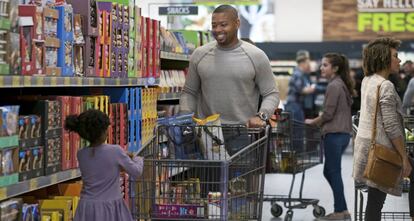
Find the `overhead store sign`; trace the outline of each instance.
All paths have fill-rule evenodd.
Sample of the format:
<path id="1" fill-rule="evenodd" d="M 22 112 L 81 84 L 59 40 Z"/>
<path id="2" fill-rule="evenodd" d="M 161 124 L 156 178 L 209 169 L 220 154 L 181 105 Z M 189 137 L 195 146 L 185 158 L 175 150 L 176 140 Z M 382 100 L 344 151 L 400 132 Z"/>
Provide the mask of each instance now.
<path id="1" fill-rule="evenodd" d="M 198 15 L 198 7 L 196 6 L 171 6 L 167 7 L 159 7 L 159 15 Z"/>
<path id="2" fill-rule="evenodd" d="M 414 39 L 414 0 L 334 0 L 324 0 L 323 4 L 324 40 L 370 40 L 376 36 L 390 35 L 399 39 Z"/>
<path id="3" fill-rule="evenodd" d="M 194 0 L 192 1 L 196 4 L 205 5 L 211 5 L 213 6 L 223 4 L 244 5 L 256 5 L 261 4 L 261 0 L 222 0 L 218 1 L 208 0 Z"/>

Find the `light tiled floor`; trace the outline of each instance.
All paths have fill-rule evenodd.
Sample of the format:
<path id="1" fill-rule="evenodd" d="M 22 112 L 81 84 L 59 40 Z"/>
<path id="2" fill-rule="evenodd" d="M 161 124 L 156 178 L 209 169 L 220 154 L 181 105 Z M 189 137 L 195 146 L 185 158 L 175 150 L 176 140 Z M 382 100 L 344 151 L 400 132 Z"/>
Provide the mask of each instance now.
<path id="1" fill-rule="evenodd" d="M 333 211 L 333 199 L 332 192 L 327 182 L 323 176 L 323 167 L 321 164 L 306 171 L 305 181 L 303 195 L 304 198 L 315 198 L 320 200 L 319 205 L 323 206 L 328 214 Z M 345 194 L 349 211 L 350 211 L 353 217 L 354 211 L 354 182 L 352 178 L 352 165 L 353 161 L 352 156 L 352 148 L 349 146 L 342 160 L 342 171 L 344 182 Z M 292 175 L 274 174 L 266 174 L 265 190 L 265 194 L 276 194 L 287 195 L 288 193 L 291 181 Z M 396 197 L 388 196 L 384 207 L 383 211 L 394 212 L 408 212 L 408 195 L 404 193 L 402 197 Z M 293 221 L 311 221 L 316 220 L 312 213 L 313 207 L 310 206 L 305 209 L 294 209 Z M 266 201 L 263 205 L 263 210 L 262 221 L 272 221 L 283 220 L 286 211 L 285 207 L 283 213 L 278 219 L 273 217 L 270 212 L 270 203 Z M 301 174 L 296 178 L 295 187 L 299 187 Z M 296 188 L 294 193 L 298 193 L 298 188 Z M 382 219 L 385 220 L 395 220 L 393 219 Z M 365 195 L 365 202 L 366 200 L 366 193 Z"/>

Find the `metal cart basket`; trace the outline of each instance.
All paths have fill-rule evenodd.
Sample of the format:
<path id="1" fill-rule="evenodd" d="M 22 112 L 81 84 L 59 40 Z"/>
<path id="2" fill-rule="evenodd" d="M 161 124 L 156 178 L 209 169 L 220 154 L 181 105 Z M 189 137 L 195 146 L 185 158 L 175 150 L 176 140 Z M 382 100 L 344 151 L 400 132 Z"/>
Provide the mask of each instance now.
<path id="1" fill-rule="evenodd" d="M 304 209 L 311 204 L 314 208 L 313 213 L 314 217 L 321 217 L 325 215 L 325 209 L 318 205 L 319 201 L 318 199 L 303 198 L 302 195 L 306 170 L 311 168 L 321 163 L 323 159 L 320 144 L 321 136 L 320 129 L 291 119 L 290 113 L 284 112 L 277 117 L 277 125 L 272 128 L 270 147 L 268 158 L 267 173 L 278 173 L 291 174 L 292 178 L 289 193 L 286 195 L 265 195 L 264 201 L 271 201 L 271 214 L 275 217 L 281 216 L 283 212 L 283 208 L 276 202 L 281 202 L 288 210 L 285 216 L 285 221 L 289 221 L 293 219 L 293 209 Z M 298 198 L 292 196 L 296 175 L 302 173 Z"/>
<path id="2" fill-rule="evenodd" d="M 252 130 L 239 126 L 213 126 L 177 125 L 162 125 L 157 128 L 156 135 L 150 144 L 145 147 L 140 154 L 144 156 L 144 174 L 142 178 L 137 180 L 130 180 L 130 206 L 134 218 L 140 220 L 261 220 L 266 156 L 266 148 L 268 144 L 268 133 L 265 128 Z"/>

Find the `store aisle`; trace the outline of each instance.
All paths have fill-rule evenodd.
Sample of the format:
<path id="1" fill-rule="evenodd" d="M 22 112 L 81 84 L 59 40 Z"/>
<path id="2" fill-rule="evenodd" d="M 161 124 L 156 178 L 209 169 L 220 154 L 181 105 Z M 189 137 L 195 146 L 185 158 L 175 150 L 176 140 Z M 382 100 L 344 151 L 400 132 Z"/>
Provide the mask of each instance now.
<path id="1" fill-rule="evenodd" d="M 323 166 L 322 164 L 306 171 L 306 175 L 303 196 L 305 198 L 316 198 L 320 199 L 320 205 L 324 207 L 327 213 L 331 213 L 333 210 L 333 199 L 331 190 L 328 183 L 323 176 Z M 352 216 L 354 215 L 354 182 L 352 178 L 352 166 L 353 162 L 352 155 L 352 148 L 348 147 L 344 156 L 343 155 L 342 170 L 344 182 L 345 194 L 349 210 Z M 280 194 L 287 195 L 290 186 L 292 175 L 272 174 L 266 175 L 265 190 L 265 194 Z M 404 193 L 402 197 L 396 197 L 388 196 L 384 207 L 383 211 L 399 211 L 403 212 L 408 211 L 408 194 Z M 293 221 L 311 221 L 316 220 L 312 213 L 313 207 L 310 206 L 305 209 L 294 209 Z M 273 217 L 270 212 L 270 202 L 265 202 L 263 206 L 263 212 L 262 221 L 276 221 L 283 220 L 286 210 L 287 209 L 283 208 L 283 214 L 278 218 Z M 296 179 L 295 186 L 296 187 L 294 193 L 298 193 L 298 188 L 300 184 L 300 180 L 301 174 L 298 174 Z"/>

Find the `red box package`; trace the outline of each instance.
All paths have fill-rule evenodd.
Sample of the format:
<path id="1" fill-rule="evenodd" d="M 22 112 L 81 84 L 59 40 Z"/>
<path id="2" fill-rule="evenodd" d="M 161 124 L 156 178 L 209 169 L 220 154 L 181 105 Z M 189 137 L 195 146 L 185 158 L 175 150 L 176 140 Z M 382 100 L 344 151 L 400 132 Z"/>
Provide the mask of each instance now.
<path id="1" fill-rule="evenodd" d="M 160 52 L 160 33 L 159 29 L 160 25 L 160 21 L 156 20 L 151 20 L 153 21 L 152 28 L 153 33 L 152 48 L 152 60 L 153 58 L 152 65 L 153 70 L 152 73 L 152 77 L 157 78 L 161 77 L 160 76 L 160 60 L 159 56 Z"/>
<path id="2" fill-rule="evenodd" d="M 80 137 L 77 133 L 73 132 L 70 133 L 71 153 L 72 155 L 71 168 L 77 168 L 79 167 L 77 157 L 77 152 L 81 147 L 81 141 Z"/>
<path id="3" fill-rule="evenodd" d="M 81 147 L 81 141 L 80 136 L 76 133 L 71 131 L 70 136 L 70 143 L 72 158 L 71 164 L 71 168 L 78 168 L 77 153 L 77 152 Z M 80 114 L 83 109 L 82 104 L 83 106 L 82 97 L 71 97 L 70 114 L 72 115 L 76 114 Z"/>
<path id="4" fill-rule="evenodd" d="M 72 168 L 72 156 L 71 146 L 70 133 L 68 132 L 63 132 L 62 141 L 62 158 L 61 156 L 62 164 L 62 170 L 67 170 Z"/>
<path id="5" fill-rule="evenodd" d="M 42 7 L 38 7 L 35 5 L 19 5 L 18 11 L 18 15 L 21 17 L 32 17 L 33 23 L 34 31 L 32 34 L 32 39 L 35 40 L 44 40 L 44 26 L 43 13 L 43 9 Z"/>
<path id="6" fill-rule="evenodd" d="M 111 103 L 109 106 L 108 104 L 108 108 L 109 114 L 108 114 L 110 121 L 110 126 L 108 128 L 108 134 L 107 143 L 112 144 L 116 143 L 114 141 L 113 131 L 114 129 L 114 118 L 113 118 L 114 116 L 112 108 L 113 107 Z"/>

